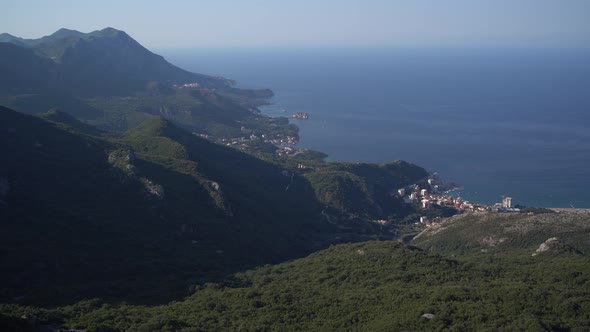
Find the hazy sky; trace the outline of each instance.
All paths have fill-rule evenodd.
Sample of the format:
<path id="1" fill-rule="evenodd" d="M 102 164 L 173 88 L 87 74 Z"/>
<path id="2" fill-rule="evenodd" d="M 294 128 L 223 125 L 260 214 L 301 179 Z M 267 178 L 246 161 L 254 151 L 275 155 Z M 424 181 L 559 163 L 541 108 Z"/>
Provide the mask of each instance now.
<path id="1" fill-rule="evenodd" d="M 27 38 L 36 38 L 49 34 L 62 27 L 88 32 L 109 26 L 124 30 L 147 47 L 160 48 L 302 46 L 397 46 L 488 47 L 500 46 L 523 47 L 590 47 L 590 0 L 361 0 L 247 0 L 177 0 L 103 0 L 99 1 L 65 0 L 1 0 L 0 5 L 1 14 L 0 31 Z"/>

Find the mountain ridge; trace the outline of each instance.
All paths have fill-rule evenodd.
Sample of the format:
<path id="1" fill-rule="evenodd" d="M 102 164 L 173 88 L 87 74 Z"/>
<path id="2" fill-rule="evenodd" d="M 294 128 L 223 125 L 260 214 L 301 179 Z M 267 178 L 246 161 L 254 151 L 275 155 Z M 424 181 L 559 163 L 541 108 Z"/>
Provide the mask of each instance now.
<path id="1" fill-rule="evenodd" d="M 26 115 L 0 106 L 0 146 L 7 161 L 0 164 L 0 260 L 7 273 L 0 276 L 0 299 L 11 302 L 18 297 L 29 303 L 61 302 L 93 296 L 141 302 L 175 298 L 182 295 L 190 280 L 207 281 L 246 268 L 297 257 L 338 242 L 371 239 L 384 236 L 379 226 L 364 219 L 340 221 L 336 216 L 326 221 L 323 205 L 316 196 L 312 183 L 292 166 L 265 161 L 243 152 L 202 139 L 161 117 L 150 117 L 139 126 L 124 133 L 105 132 L 94 128 L 59 110 L 52 110 L 40 116 Z M 169 284 L 161 289 L 153 286 L 165 279 Z M 138 298 L 127 292 L 128 288 L 134 289 Z M 121 252 L 125 252 L 125 257 L 116 257 Z"/>
<path id="2" fill-rule="evenodd" d="M 163 132 L 160 128 L 121 139 L 104 136 L 99 132 L 80 131 L 71 118 L 55 112 L 47 115 L 51 122 L 0 107 L 0 145 L 8 161 L 0 164 L 0 177 L 9 189 L 2 193 L 0 211 L 2 265 L 8 273 L 3 275 L 0 296 L 5 301 L 22 295 L 30 301 L 49 301 L 53 298 L 64 300 L 92 294 L 110 297 L 131 296 L 127 291 L 122 292 L 121 286 L 136 288 L 146 298 L 177 297 L 185 289 L 188 276 L 205 279 L 243 266 L 283 259 L 304 250 L 307 245 L 313 246 L 313 230 L 322 229 L 320 217 L 297 202 L 296 194 L 284 193 L 282 182 L 289 182 L 273 166 L 231 149 L 185 134 L 187 146 L 159 135 L 166 133 L 169 137 L 182 130 L 162 119 L 154 119 L 148 126 L 168 126 Z M 247 170 L 252 178 L 265 185 L 266 191 L 261 191 L 239 173 L 234 174 L 218 169 L 225 159 Z M 293 209 L 283 203 L 284 212 L 273 208 L 270 219 L 265 206 L 256 203 L 256 199 L 265 201 L 271 205 L 292 201 Z M 164 145 L 183 149 L 187 154 L 161 153 L 158 147 Z M 164 289 L 150 290 L 159 277 L 171 283 Z M 180 271 L 174 277 L 164 276 L 170 268 Z M 306 243 L 294 241 L 304 234 L 311 240 Z M 194 161 L 184 158 L 198 154 L 205 158 Z M 319 223 L 306 232 L 300 225 Z M 126 251 L 125 257 L 116 258 L 119 250 Z M 131 276 L 138 279 L 131 285 L 126 279 Z M 207 163 L 212 163 L 212 169 L 206 170 Z M 76 247 L 76 254 L 70 251 L 72 246 Z M 221 264 L 219 260 L 233 263 Z"/>
<path id="3" fill-rule="evenodd" d="M 179 68 L 171 64 L 162 57 L 151 52 L 145 48 L 123 31 L 111 27 L 86 33 L 62 28 L 50 35 L 35 39 L 25 39 L 6 34 L 2 34 L 0 41 L 7 42 L 33 51 L 36 55 L 50 59 L 57 64 L 55 68 L 59 71 L 58 77 L 38 76 L 38 80 L 46 81 L 48 85 L 53 85 L 58 89 L 70 92 L 76 95 L 118 95 L 127 94 L 143 90 L 150 81 L 156 81 L 170 85 L 197 82 L 203 86 L 214 87 L 229 87 L 229 81 L 205 75 L 192 73 Z M 0 67 L 0 72 L 7 71 L 6 67 Z M 8 76 L 2 80 L 9 80 L 14 76 Z M 100 83 L 89 84 L 90 80 Z M 109 84 L 101 80 L 109 80 Z"/>
<path id="4" fill-rule="evenodd" d="M 84 34 L 75 30 L 61 29 L 50 35 L 35 39 L 26 40 L 7 34 L 2 34 L 4 42 L 0 42 L 0 51 L 3 55 L 0 59 L 0 104 L 24 113 L 35 114 L 43 113 L 52 108 L 59 108 L 87 123 L 105 130 L 124 131 L 136 126 L 150 116 L 162 116 L 191 131 L 214 136 L 218 139 L 238 137 L 250 137 L 253 131 L 261 131 L 274 137 L 278 135 L 284 138 L 297 136 L 297 129 L 284 118 L 278 119 L 263 116 L 256 106 L 267 103 L 273 92 L 267 89 L 246 90 L 233 87 L 235 82 L 224 78 L 189 72 L 170 63 L 161 56 L 151 52 L 123 31 L 112 28 L 107 28 Z"/>

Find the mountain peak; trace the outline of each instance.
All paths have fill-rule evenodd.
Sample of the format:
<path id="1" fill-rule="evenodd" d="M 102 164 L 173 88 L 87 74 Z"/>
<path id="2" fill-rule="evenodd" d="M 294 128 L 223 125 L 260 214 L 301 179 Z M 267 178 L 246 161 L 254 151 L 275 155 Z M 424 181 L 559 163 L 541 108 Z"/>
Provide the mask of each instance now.
<path id="1" fill-rule="evenodd" d="M 0 39 L 9 38 L 14 38 L 16 39 L 17 37 L 7 33 L 0 33 Z"/>
<path id="2" fill-rule="evenodd" d="M 111 27 L 107 27 L 99 31 L 106 33 L 113 33 L 124 32 L 121 30 L 119 30 L 115 28 Z"/>
<path id="3" fill-rule="evenodd" d="M 128 34 L 121 30 L 116 29 L 111 27 L 106 27 L 106 28 L 89 33 L 88 35 L 93 36 L 108 37 L 127 36 L 128 38 Z"/>
<path id="4" fill-rule="evenodd" d="M 0 36 L 0 42 L 12 43 L 21 45 L 22 44 L 21 38 L 17 37 L 7 33 L 1 33 Z"/>
<path id="5" fill-rule="evenodd" d="M 84 33 L 78 31 L 65 28 L 61 28 L 55 32 L 51 35 L 49 37 L 55 38 L 59 38 L 76 37 L 80 37 L 84 35 Z"/>
<path id="6" fill-rule="evenodd" d="M 164 58 L 149 51 L 125 32 L 111 27 L 86 33 L 64 28 L 38 39 L 22 39 L 5 34 L 0 36 L 0 42 L 6 42 L 25 47 L 34 52 L 28 59 L 26 65 L 24 59 L 16 54 L 11 57 L 12 64 L 6 62 L 8 67 L 22 61 L 24 72 L 30 73 L 33 79 L 28 78 L 16 88 L 14 81 L 22 82 L 14 78 L 0 77 L 0 88 L 4 86 L 28 93 L 35 89 L 40 91 L 47 87 L 69 91 L 67 93 L 88 96 L 95 95 L 122 95 L 144 91 L 148 83 L 155 82 L 165 87 L 192 82 L 196 82 L 207 87 L 226 87 L 230 84 L 226 80 L 193 73 L 181 69 L 167 62 Z M 17 76 L 22 76 L 23 71 L 15 71 L 11 68 L 8 72 L 13 73 Z M 50 59 L 50 63 L 41 58 Z M 43 70 L 34 66 L 41 66 Z"/>

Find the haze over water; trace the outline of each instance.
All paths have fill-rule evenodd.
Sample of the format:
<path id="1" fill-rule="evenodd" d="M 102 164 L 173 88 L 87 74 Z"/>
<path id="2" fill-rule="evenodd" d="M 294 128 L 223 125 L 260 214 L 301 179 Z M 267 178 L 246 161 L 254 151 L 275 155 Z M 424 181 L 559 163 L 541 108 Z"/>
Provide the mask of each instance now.
<path id="1" fill-rule="evenodd" d="M 294 120 L 301 130 L 299 147 L 322 151 L 329 155 L 328 160 L 374 162 L 384 162 L 399 159 L 411 161 L 463 186 L 460 196 L 476 202 L 489 203 L 500 201 L 500 195 L 512 196 L 516 204 L 552 207 L 590 207 L 590 90 L 590 53 L 586 51 L 560 50 L 479 50 L 384 49 L 284 50 L 225 50 L 159 51 L 171 62 L 192 71 L 227 77 L 237 80 L 240 87 L 271 88 L 275 93 L 274 104 L 263 108 L 264 113 L 281 117 L 297 112 L 309 112 L 310 120 Z"/>

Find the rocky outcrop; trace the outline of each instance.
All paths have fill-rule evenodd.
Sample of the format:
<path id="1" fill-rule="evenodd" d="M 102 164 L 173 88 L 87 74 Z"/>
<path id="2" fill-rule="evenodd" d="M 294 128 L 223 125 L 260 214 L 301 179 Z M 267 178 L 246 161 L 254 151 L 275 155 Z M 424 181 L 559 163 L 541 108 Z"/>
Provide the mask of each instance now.
<path id="1" fill-rule="evenodd" d="M 226 216 L 230 218 L 234 216 L 231 206 L 225 197 L 224 193 L 220 184 L 216 182 L 210 180 L 209 184 L 210 188 L 215 192 L 211 194 L 212 197 L 216 202 L 219 208 L 221 208 L 224 212 Z"/>
<path id="2" fill-rule="evenodd" d="M 556 254 L 561 253 L 568 253 L 583 254 L 573 247 L 566 244 L 562 241 L 556 237 L 551 237 L 544 242 L 540 244 L 538 248 L 531 256 L 536 256 L 542 254 L 552 253 Z"/>
<path id="3" fill-rule="evenodd" d="M 165 196 L 164 194 L 164 190 L 162 186 L 157 184 L 146 178 L 140 178 L 140 181 L 143 185 L 143 187 L 146 193 L 148 198 L 151 198 L 159 200 L 163 200 Z"/>
<path id="4" fill-rule="evenodd" d="M 537 254 L 545 252 L 557 247 L 561 244 L 561 243 L 557 237 L 553 237 L 548 239 L 543 243 L 542 243 L 536 251 L 535 251 Z"/>
<path id="5" fill-rule="evenodd" d="M 134 152 L 131 148 L 121 148 L 113 151 L 109 153 L 108 157 L 108 161 L 113 167 L 114 173 L 118 180 L 122 183 L 126 183 L 137 178 L 136 169 L 135 165 L 132 164 L 136 159 Z"/>

